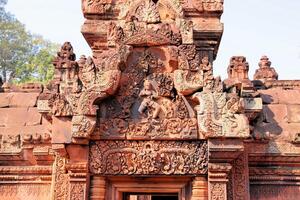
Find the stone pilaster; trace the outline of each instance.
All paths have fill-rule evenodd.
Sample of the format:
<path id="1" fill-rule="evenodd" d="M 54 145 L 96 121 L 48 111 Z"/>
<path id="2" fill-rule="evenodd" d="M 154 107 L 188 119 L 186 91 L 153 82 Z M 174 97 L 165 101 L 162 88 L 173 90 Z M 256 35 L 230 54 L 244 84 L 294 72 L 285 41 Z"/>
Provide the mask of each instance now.
<path id="1" fill-rule="evenodd" d="M 89 175 L 87 172 L 87 164 L 85 163 L 79 163 L 71 165 L 68 166 L 68 170 L 70 178 L 70 182 L 69 184 L 70 190 L 69 200 L 86 200 L 88 199 L 89 183 Z"/>
<path id="2" fill-rule="evenodd" d="M 229 179 L 231 178 L 231 174 L 233 173 L 232 169 L 235 165 L 235 161 L 244 151 L 244 145 L 242 139 L 209 139 L 209 155 L 208 178 L 208 182 L 209 200 L 214 200 L 216 199 L 221 200 L 225 200 L 230 199 L 228 194 L 233 193 L 232 188 L 233 187 L 227 188 L 229 185 Z"/>
<path id="3" fill-rule="evenodd" d="M 230 171 L 232 167 L 230 164 L 226 163 L 211 163 L 210 165 L 209 163 L 208 182 L 209 180 L 208 187 L 208 194 L 209 200 L 217 200 L 215 199 L 222 200 L 227 200 L 227 190 L 228 176 Z"/>
<path id="4" fill-rule="evenodd" d="M 64 147 L 64 145 L 54 145 L 53 148 L 55 151 L 55 160 L 53 166 L 51 190 L 51 200 L 66 200 L 68 199 L 69 191 L 69 177 L 67 173 L 66 165 L 67 159 L 66 153 Z"/>
<path id="5" fill-rule="evenodd" d="M 243 152 L 243 153 L 239 155 L 237 159 L 233 161 L 232 178 L 233 200 L 248 200 L 250 199 L 249 182 L 249 176 L 248 161 L 248 157 L 246 152 Z"/>

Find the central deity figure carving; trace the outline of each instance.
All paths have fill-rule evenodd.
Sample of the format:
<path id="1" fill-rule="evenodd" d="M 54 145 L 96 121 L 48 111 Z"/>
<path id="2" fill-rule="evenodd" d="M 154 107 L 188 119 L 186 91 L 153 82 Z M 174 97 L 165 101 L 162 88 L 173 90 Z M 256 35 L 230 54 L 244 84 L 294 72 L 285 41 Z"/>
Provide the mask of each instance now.
<path id="1" fill-rule="evenodd" d="M 143 89 L 140 93 L 139 96 L 144 98 L 138 110 L 139 112 L 139 113 L 143 114 L 145 110 L 150 108 L 154 109 L 154 111 L 152 115 L 153 119 L 156 119 L 158 116 L 161 109 L 160 105 L 156 102 L 155 101 L 158 97 L 158 95 L 154 88 L 152 84 L 149 80 L 145 80 Z"/>

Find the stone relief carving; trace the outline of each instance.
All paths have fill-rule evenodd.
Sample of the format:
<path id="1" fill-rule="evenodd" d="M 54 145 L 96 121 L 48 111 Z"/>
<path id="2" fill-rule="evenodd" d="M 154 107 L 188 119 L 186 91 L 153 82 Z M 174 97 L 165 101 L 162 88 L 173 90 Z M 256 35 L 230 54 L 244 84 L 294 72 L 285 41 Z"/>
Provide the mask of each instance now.
<path id="1" fill-rule="evenodd" d="M 234 197 L 233 199 L 241 200 L 250 199 L 249 196 L 249 180 L 248 173 L 249 175 L 248 166 L 248 161 L 247 156 L 249 156 L 245 153 L 243 153 L 234 161 L 233 170 L 233 175 L 232 179 L 234 186 L 232 189 L 234 192 Z"/>
<path id="2" fill-rule="evenodd" d="M 154 88 L 152 84 L 149 80 L 145 80 L 144 83 L 144 87 L 140 93 L 139 96 L 143 98 L 138 110 L 140 114 L 143 114 L 146 109 L 151 108 L 153 109 L 152 118 L 155 119 L 157 118 L 161 109 L 160 105 L 155 101 L 158 97 L 158 93 L 154 90 Z"/>
<path id="3" fill-rule="evenodd" d="M 91 143 L 90 154 L 90 169 L 91 173 L 101 175 L 172 175 L 205 174 L 207 171 L 207 143 L 203 141 L 195 142 L 156 141 L 158 142 L 150 141 L 99 141 Z"/>
<path id="4" fill-rule="evenodd" d="M 175 70 L 174 75 L 174 81 L 175 87 L 178 92 L 179 93 L 183 95 L 190 95 L 192 94 L 203 87 L 203 71 L 199 68 L 200 66 L 200 55 L 197 53 L 195 45 L 181 45 L 179 47 L 178 70 Z"/>
<path id="5" fill-rule="evenodd" d="M 53 172 L 54 176 L 55 176 L 53 181 L 52 182 L 53 186 L 53 190 L 52 192 L 53 196 L 52 198 L 56 200 L 63 200 L 67 199 L 69 192 L 69 177 L 67 173 L 66 172 L 66 158 L 58 154 L 57 153 L 55 160 Z"/>
<path id="6" fill-rule="evenodd" d="M 228 199 L 225 197 L 227 196 L 226 191 L 226 185 L 221 183 L 211 183 L 210 191 L 211 195 L 211 200 L 224 200 Z"/>
<path id="7" fill-rule="evenodd" d="M 224 0 L 193 0 L 192 3 L 193 1 L 194 8 L 201 12 L 207 11 L 210 12 L 219 12 L 223 11 L 223 4 Z"/>
<path id="8" fill-rule="evenodd" d="M 141 19 L 145 18 L 148 23 L 159 22 L 161 19 L 162 21 L 169 20 L 173 20 L 179 17 L 183 17 L 183 10 L 181 6 L 181 2 L 177 0 L 161 0 L 154 2 L 156 1 L 149 0 L 145 1 L 139 0 L 135 0 L 131 1 L 128 1 L 124 3 L 119 6 L 121 11 L 119 15 L 119 20 L 130 18 L 132 15 L 136 17 L 135 12 L 140 9 L 141 9 L 137 16 L 137 18 Z M 151 18 L 147 17 L 151 15 Z"/>
<path id="9" fill-rule="evenodd" d="M 40 133 L 24 134 L 8 135 L 0 134 L 0 154 L 4 154 L 11 153 L 18 154 L 22 153 L 23 148 L 24 149 L 32 149 L 36 153 L 48 153 L 51 146 L 51 135 L 48 131 L 44 133 Z"/>
<path id="10" fill-rule="evenodd" d="M 84 2 L 83 0 L 82 8 L 85 13 L 96 14 L 104 14 L 108 12 L 112 9 L 112 0 L 85 0 Z"/>
<path id="11" fill-rule="evenodd" d="M 246 138 L 250 136 L 250 128 L 249 124 L 248 119 L 245 114 L 241 113 L 242 109 L 240 104 L 240 98 L 238 97 L 231 97 L 226 103 L 226 104 L 223 110 L 222 123 L 223 126 L 222 131 L 224 136 L 229 137 L 246 137 Z"/>
<path id="12" fill-rule="evenodd" d="M 14 152 L 16 153 L 21 151 L 21 139 L 20 135 L 0 135 L 0 153 L 9 152 Z"/>
<path id="13" fill-rule="evenodd" d="M 71 192 L 70 193 L 70 199 L 73 200 L 80 200 L 85 199 L 85 183 L 81 183 L 77 182 L 78 183 L 71 183 L 71 187 L 70 188 Z"/>
<path id="14" fill-rule="evenodd" d="M 89 138 L 91 133 L 94 131 L 96 125 L 96 121 L 95 117 L 81 115 L 79 116 L 73 116 L 72 121 L 72 136 L 75 138 Z"/>
<path id="15" fill-rule="evenodd" d="M 195 107 L 196 111 L 197 111 L 199 131 L 201 138 L 214 137 L 239 137 L 246 138 L 250 136 L 250 128 L 249 124 L 248 119 L 245 114 L 242 113 L 243 109 L 241 104 L 240 97 L 237 96 L 227 97 L 226 93 L 212 92 L 208 92 L 194 93 L 193 97 L 199 101 L 200 105 Z"/>
<path id="16" fill-rule="evenodd" d="M 55 60 L 56 72 L 56 78 L 42 95 L 38 104 L 40 112 L 58 117 L 68 117 L 72 123 L 72 138 L 89 139 L 93 137 L 107 139 L 195 139 L 200 138 L 229 136 L 236 137 L 246 137 L 247 131 L 246 120 L 240 110 L 234 110 L 235 104 L 231 107 L 230 102 L 224 95 L 221 80 L 213 77 L 213 68 L 209 57 L 200 53 L 194 41 L 193 34 L 194 30 L 193 21 L 185 19 L 181 1 L 175 0 L 143 1 L 137 0 L 118 3 L 108 0 L 83 0 L 83 9 L 86 16 L 98 12 L 97 16 L 110 11 L 112 15 L 119 8 L 118 20 L 112 20 L 104 25 L 107 33 L 103 41 L 107 47 L 96 53 L 91 57 L 82 57 L 76 63 L 72 45 L 68 41 L 63 45 Z M 222 7 L 223 1 L 200 1 L 203 8 L 207 10 Z M 231 62 L 231 68 L 247 67 L 246 59 L 242 57 L 234 57 Z M 241 74 L 232 75 L 236 70 L 230 70 L 231 78 L 236 75 L 240 78 Z M 105 6 L 111 10 L 102 11 Z M 202 103 L 194 109 L 198 101 Z"/>

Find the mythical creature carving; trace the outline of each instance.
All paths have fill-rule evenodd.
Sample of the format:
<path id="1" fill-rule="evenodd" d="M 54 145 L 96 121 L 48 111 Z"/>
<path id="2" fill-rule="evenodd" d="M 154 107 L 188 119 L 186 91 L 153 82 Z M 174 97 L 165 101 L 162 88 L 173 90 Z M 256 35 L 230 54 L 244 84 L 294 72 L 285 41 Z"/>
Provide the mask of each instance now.
<path id="1" fill-rule="evenodd" d="M 204 138 L 213 137 L 249 137 L 250 131 L 249 123 L 247 118 L 245 114 L 241 113 L 243 109 L 241 107 L 240 98 L 236 96 L 231 97 L 227 98 L 225 93 L 207 91 L 207 92 L 196 93 L 193 97 L 199 101 L 200 105 L 195 107 L 198 117 L 198 122 L 200 137 Z"/>
<path id="2" fill-rule="evenodd" d="M 246 138 L 250 136 L 250 128 L 248 119 L 245 114 L 241 113 L 243 109 L 240 100 L 240 99 L 241 98 L 233 96 L 235 97 L 232 97 L 227 101 L 225 106 L 223 110 L 222 119 L 222 131 L 224 136 L 229 137 L 242 137 Z"/>
<path id="3" fill-rule="evenodd" d="M 93 132 L 95 128 L 96 122 L 96 121 L 95 117 L 91 117 L 82 115 L 80 116 L 73 116 L 72 121 L 72 134 L 73 138 L 89 138 L 90 136 Z"/>
<path id="4" fill-rule="evenodd" d="M 195 45 L 181 45 L 179 48 L 179 69 L 174 71 L 174 82 L 177 92 L 183 95 L 190 95 L 192 94 L 203 87 L 203 70 L 200 69 L 200 56 L 201 55 L 197 54 L 196 47 Z"/>
<path id="5" fill-rule="evenodd" d="M 223 93 L 214 93 L 210 91 L 206 91 L 208 92 L 203 92 L 194 94 L 193 97 L 197 99 L 199 103 L 199 105 L 195 107 L 196 111 L 197 111 L 198 125 L 200 136 L 200 137 L 205 138 L 212 136 L 222 136 L 222 110 L 225 105 L 226 101 L 226 95 Z"/>
<path id="6" fill-rule="evenodd" d="M 90 154 L 90 169 L 91 173 L 101 175 L 186 175 L 205 174 L 207 171 L 207 143 L 203 141 L 193 142 L 158 141 L 157 142 L 151 141 L 140 141 L 136 142 L 132 141 L 99 141 L 91 143 Z"/>

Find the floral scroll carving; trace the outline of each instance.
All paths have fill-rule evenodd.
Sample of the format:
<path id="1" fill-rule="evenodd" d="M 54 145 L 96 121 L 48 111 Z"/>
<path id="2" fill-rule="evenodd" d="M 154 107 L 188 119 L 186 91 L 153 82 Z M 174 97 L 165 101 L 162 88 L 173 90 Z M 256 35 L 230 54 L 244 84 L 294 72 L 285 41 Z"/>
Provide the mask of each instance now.
<path id="1" fill-rule="evenodd" d="M 211 186 L 210 190 L 211 196 L 210 200 L 224 200 L 228 199 L 226 197 L 227 194 L 226 193 L 226 184 L 220 183 L 219 183 L 215 182 L 217 183 L 212 183 Z"/>
<path id="2" fill-rule="evenodd" d="M 149 141 L 100 141 L 96 142 L 92 142 L 90 152 L 90 170 L 92 174 L 107 175 L 186 175 L 205 174 L 207 171 L 207 143 L 203 141 L 195 142 L 186 142 L 164 141 L 159 142 Z"/>
<path id="3" fill-rule="evenodd" d="M 53 198 L 53 199 L 58 200 L 66 200 L 69 192 L 69 177 L 66 171 L 65 164 L 66 166 L 66 158 L 62 157 L 64 156 L 57 155 L 55 160 L 54 167 L 54 173 L 53 173 L 55 176 L 53 182 L 52 180 L 53 188 L 53 192 L 52 190 Z"/>
<path id="4" fill-rule="evenodd" d="M 70 199 L 73 200 L 80 200 L 85 199 L 85 183 L 81 183 L 77 182 L 78 183 L 71 183 L 70 192 L 71 190 L 70 195 Z"/>

